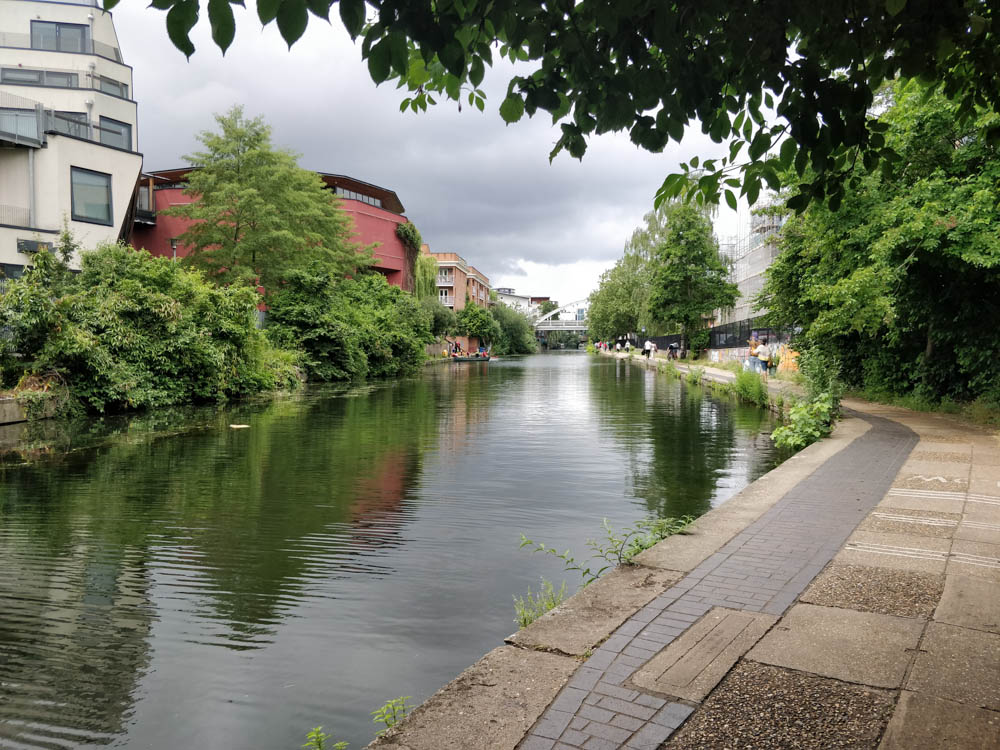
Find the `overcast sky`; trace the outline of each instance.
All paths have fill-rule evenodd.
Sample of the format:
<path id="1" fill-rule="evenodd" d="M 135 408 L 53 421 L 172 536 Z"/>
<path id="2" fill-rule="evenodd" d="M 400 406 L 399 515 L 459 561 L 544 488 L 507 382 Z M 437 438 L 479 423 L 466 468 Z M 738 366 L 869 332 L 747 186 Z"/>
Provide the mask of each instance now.
<path id="1" fill-rule="evenodd" d="M 565 304 L 586 297 L 597 285 L 600 274 L 621 256 L 624 243 L 651 207 L 655 191 L 666 175 L 691 156 L 711 153 L 713 144 L 695 128 L 689 130 L 682 147 L 672 144 L 660 155 L 634 148 L 625 133 L 592 139 L 582 162 L 562 154 L 551 165 L 547 157 L 559 133 L 546 114 L 506 127 L 496 111 L 505 94 L 510 69 L 493 69 L 483 85 L 489 96 L 485 112 L 443 101 L 421 114 L 398 111 L 405 92 L 388 83 L 375 87 L 356 46 L 338 21 L 331 25 L 312 17 L 306 34 L 289 50 L 272 23 L 262 31 L 253 4 L 245 11 L 237 6 L 237 39 L 224 58 L 211 41 L 204 17 L 192 35 L 197 50 L 189 62 L 168 42 L 163 13 L 147 7 L 145 0 L 125 0 L 113 11 L 123 57 L 134 70 L 134 97 L 139 103 L 139 144 L 147 171 L 184 165 L 183 156 L 198 148 L 195 133 L 215 126 L 213 115 L 241 103 L 249 116 L 262 115 L 273 128 L 273 143 L 300 153 L 300 166 L 318 171 L 345 174 L 395 191 L 433 252 L 457 252 L 487 275 L 494 287 L 513 287 L 520 293 L 550 296 Z M 736 233 L 737 216 L 725 209 L 716 222 L 720 236 Z"/>

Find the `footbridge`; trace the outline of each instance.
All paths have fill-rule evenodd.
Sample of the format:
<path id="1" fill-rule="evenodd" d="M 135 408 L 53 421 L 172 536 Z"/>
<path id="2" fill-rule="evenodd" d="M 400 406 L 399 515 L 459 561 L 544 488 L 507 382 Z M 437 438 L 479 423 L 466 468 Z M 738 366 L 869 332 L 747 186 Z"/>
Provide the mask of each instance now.
<path id="1" fill-rule="evenodd" d="M 588 331 L 584 305 L 589 300 L 583 299 L 562 306 L 535 320 L 534 325 L 536 332 L 559 331 L 567 331 L 584 332 Z M 558 320 L 554 318 L 563 312 L 572 312 L 575 319 L 565 320 Z M 578 314 L 578 310 L 584 310 L 583 317 Z"/>

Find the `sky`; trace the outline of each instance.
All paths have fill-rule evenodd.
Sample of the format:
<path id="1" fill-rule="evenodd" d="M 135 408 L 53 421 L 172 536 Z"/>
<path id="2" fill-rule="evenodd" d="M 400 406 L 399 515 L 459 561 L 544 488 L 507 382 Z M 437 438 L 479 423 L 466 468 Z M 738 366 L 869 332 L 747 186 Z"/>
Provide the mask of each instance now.
<path id="1" fill-rule="evenodd" d="M 719 148 L 695 127 L 689 128 L 681 145 L 672 142 L 663 153 L 653 154 L 632 146 L 625 132 L 593 138 L 582 161 L 561 153 L 551 164 L 547 156 L 560 133 L 545 113 L 506 127 L 498 113 L 512 69 L 498 66 L 489 71 L 482 87 L 488 95 L 485 112 L 444 100 L 424 113 L 399 112 L 405 91 L 390 83 L 374 86 L 357 44 L 353 43 L 339 21 L 329 24 L 312 16 L 306 34 L 289 50 L 273 23 L 262 29 L 254 11 L 233 6 L 237 16 L 236 40 L 224 57 L 212 42 L 204 16 L 191 35 L 197 50 L 189 61 L 168 42 L 163 13 L 148 7 L 145 0 L 124 0 L 115 8 L 114 18 L 124 61 L 133 68 L 133 93 L 139 107 L 138 142 L 146 171 L 185 165 L 184 156 L 198 149 L 197 132 L 215 128 L 214 115 L 242 103 L 248 116 L 262 116 L 271 127 L 273 144 L 299 153 L 302 168 L 348 175 L 395 191 L 433 252 L 457 252 L 489 277 L 493 287 L 513 287 L 518 293 L 549 296 L 565 304 L 586 298 L 599 282 L 600 274 L 621 257 L 625 242 L 652 206 L 654 195 L 663 178 L 692 156 L 718 153 Z M 720 238 L 734 234 L 749 213 L 744 206 L 739 216 L 724 207 L 715 222 Z"/>

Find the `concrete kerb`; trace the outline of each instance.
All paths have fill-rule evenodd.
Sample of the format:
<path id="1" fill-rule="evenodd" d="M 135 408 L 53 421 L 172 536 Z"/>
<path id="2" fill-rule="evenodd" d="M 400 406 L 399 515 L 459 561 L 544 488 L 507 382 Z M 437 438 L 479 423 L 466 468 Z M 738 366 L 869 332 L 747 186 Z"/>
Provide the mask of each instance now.
<path id="1" fill-rule="evenodd" d="M 495 650 L 429 699 L 391 733 L 370 747 L 416 750 L 424 748 L 514 748 L 550 750 L 564 747 L 659 747 L 695 708 L 634 690 L 629 676 L 714 606 L 782 615 L 870 511 L 848 498 L 829 507 L 830 499 L 804 489 L 790 493 L 805 477 L 834 475 L 843 493 L 853 497 L 856 483 L 849 474 L 869 472 L 877 485 L 892 483 L 895 494 L 910 493 L 908 472 L 886 474 L 880 460 L 900 466 L 920 435 L 920 449 L 948 453 L 947 446 L 972 443 L 972 455 L 979 449 L 989 466 L 1000 465 L 997 437 L 934 415 L 923 415 L 892 407 L 850 402 L 898 446 L 887 445 L 885 458 L 868 456 L 868 441 L 839 461 L 851 464 L 848 472 L 825 465 L 872 429 L 871 422 L 849 417 L 840 422 L 831 437 L 804 450 L 692 525 L 692 534 L 668 538 L 639 557 L 639 567 L 620 569 L 509 639 L 512 644 Z M 945 657 L 932 654 L 924 660 L 952 658 L 962 638 L 979 638 L 988 651 L 996 638 L 993 612 L 984 612 L 969 622 L 967 611 L 950 612 L 969 600 L 957 589 L 941 610 L 938 621 L 956 620 L 982 628 L 970 632 L 946 624 L 937 627 L 952 639 L 933 644 Z M 810 521 L 813 513 L 826 514 L 842 529 L 809 545 L 792 531 L 795 522 L 807 536 L 816 534 L 818 520 Z M 775 595 L 766 578 L 787 576 L 785 556 L 805 555 L 806 565 Z M 841 674 L 831 667 L 837 679 L 897 683 L 899 667 L 893 661 L 891 679 Z M 967 565 L 958 573 L 989 578 L 972 586 L 992 586 L 993 570 Z M 908 671 L 904 689 L 924 690 L 923 673 Z M 895 716 L 886 742 L 906 731 L 903 712 Z M 532 678 L 540 681 L 531 701 L 519 698 Z M 995 556 L 992 550 L 953 548 L 954 552 Z M 732 372 L 706 370 L 706 377 L 732 378 Z M 905 618 L 889 617 L 911 639 Z M 769 552 L 753 538 L 765 528 Z M 771 565 L 759 575 L 738 566 Z M 713 578 L 735 575 L 745 582 L 712 582 Z M 966 695 L 936 694 L 940 698 L 965 701 Z M 501 722 L 494 703 L 502 698 L 504 718 Z M 855 620 L 887 618 L 883 615 L 853 615 Z M 903 431 L 914 437 L 900 440 L 892 435 Z M 498 670 L 495 665 L 507 661 L 515 666 Z M 746 582 L 748 591 L 728 591 Z M 908 641 L 903 651 L 914 653 Z"/>

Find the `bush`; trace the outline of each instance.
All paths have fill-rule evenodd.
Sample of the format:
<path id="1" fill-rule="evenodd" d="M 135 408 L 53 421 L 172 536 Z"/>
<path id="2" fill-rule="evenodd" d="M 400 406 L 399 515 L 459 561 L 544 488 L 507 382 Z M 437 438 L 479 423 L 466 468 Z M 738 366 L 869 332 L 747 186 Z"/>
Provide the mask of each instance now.
<path id="1" fill-rule="evenodd" d="M 838 402 L 831 393 L 822 393 L 812 400 L 794 405 L 790 408 L 788 424 L 775 429 L 771 438 L 778 447 L 799 450 L 830 434 L 833 422 L 838 415 Z"/>
<path id="2" fill-rule="evenodd" d="M 533 327 L 527 316 L 503 304 L 497 304 L 489 310 L 499 327 L 499 334 L 494 342 L 493 352 L 500 355 L 511 354 L 526 354 L 535 352 L 537 348 Z"/>
<path id="3" fill-rule="evenodd" d="M 686 374 L 686 382 L 690 385 L 700 385 L 704 372 L 704 369 L 700 367 L 691 367 Z"/>
<path id="4" fill-rule="evenodd" d="M 289 272 L 285 284 L 271 295 L 267 335 L 276 345 L 289 348 L 296 347 L 303 351 L 302 361 L 310 380 L 334 381 L 405 374 L 416 371 L 426 358 L 425 345 L 434 340 L 431 332 L 432 316 L 407 293 L 391 285 L 379 273 L 367 274 L 355 279 L 343 279 L 319 265 Z"/>
<path id="5" fill-rule="evenodd" d="M 750 370 L 740 370 L 736 375 L 732 383 L 733 390 L 740 399 L 763 408 L 767 408 L 769 404 L 769 397 L 767 388 L 760 376 Z"/>
<path id="6" fill-rule="evenodd" d="M 12 281 L 0 303 L 0 323 L 11 335 L 0 343 L 0 365 L 6 385 L 30 375 L 56 374 L 74 398 L 91 412 L 161 406 L 185 402 L 218 400 L 296 384 L 296 356 L 275 350 L 256 326 L 257 291 L 247 287 L 216 288 L 200 275 L 168 260 L 118 245 L 105 245 L 82 256 L 82 271 L 69 281 L 51 284 L 60 261 L 44 250 L 36 255 L 34 264 L 20 280 Z"/>

